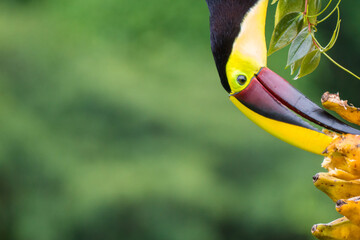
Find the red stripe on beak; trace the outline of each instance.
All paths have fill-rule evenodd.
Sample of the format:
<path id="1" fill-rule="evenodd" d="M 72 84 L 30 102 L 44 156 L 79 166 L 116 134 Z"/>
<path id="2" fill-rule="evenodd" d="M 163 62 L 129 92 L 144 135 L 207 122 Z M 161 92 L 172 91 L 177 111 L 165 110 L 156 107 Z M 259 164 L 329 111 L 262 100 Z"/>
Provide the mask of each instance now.
<path id="1" fill-rule="evenodd" d="M 237 93 L 233 94 L 234 97 L 248 108 L 257 113 L 268 118 L 279 121 L 307 128 L 315 131 L 319 131 L 308 123 L 298 116 L 279 101 L 258 81 L 256 77 L 254 77 L 249 84 L 245 89 Z"/>
<path id="2" fill-rule="evenodd" d="M 257 75 L 256 78 L 261 84 L 273 97 L 284 105 L 298 114 L 312 122 L 330 130 L 341 133 L 348 133 L 358 135 L 360 135 L 360 131 L 342 122 L 328 113 L 310 100 L 300 92 L 284 79 L 269 69 L 263 67 Z"/>

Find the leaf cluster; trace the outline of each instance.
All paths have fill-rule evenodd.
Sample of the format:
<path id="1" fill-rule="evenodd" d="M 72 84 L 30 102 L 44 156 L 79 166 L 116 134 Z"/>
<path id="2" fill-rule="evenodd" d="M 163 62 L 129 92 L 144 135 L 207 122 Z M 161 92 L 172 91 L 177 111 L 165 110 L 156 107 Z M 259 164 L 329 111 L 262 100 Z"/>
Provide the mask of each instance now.
<path id="1" fill-rule="evenodd" d="M 269 55 L 289 45 L 290 45 L 287 61 L 286 68 L 290 67 L 292 76 L 296 71 L 295 80 L 311 73 L 318 67 L 322 54 L 339 67 L 358 78 L 357 76 L 339 64 L 329 56 L 326 52 L 330 50 L 334 45 L 338 37 L 340 29 L 340 12 L 339 5 L 342 0 L 338 0 L 335 4 L 330 0 L 322 10 L 321 5 L 321 0 L 273 0 L 272 4 L 278 3 L 275 16 L 275 27 L 272 36 L 268 52 Z M 329 43 L 324 48 L 315 37 L 318 25 L 334 14 L 337 14 L 337 23 Z M 322 16 L 321 20 L 317 19 Z M 322 17 L 325 13 L 326 15 Z"/>

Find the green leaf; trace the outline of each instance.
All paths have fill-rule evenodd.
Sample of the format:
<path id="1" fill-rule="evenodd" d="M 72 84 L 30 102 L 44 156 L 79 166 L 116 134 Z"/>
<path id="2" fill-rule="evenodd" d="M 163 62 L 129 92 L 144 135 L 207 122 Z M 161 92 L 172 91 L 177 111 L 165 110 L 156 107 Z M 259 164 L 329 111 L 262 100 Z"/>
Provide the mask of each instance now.
<path id="1" fill-rule="evenodd" d="M 304 57 L 311 49 L 313 45 L 313 42 L 311 34 L 309 32 L 307 27 L 305 27 L 298 35 L 292 43 L 289 50 L 287 64 L 286 68 L 297 61 L 298 60 Z"/>
<path id="2" fill-rule="evenodd" d="M 319 0 L 308 0 L 308 14 L 309 16 L 313 16 L 317 14 L 318 14 L 321 9 L 321 1 Z M 317 17 L 309 17 L 308 19 L 311 24 L 315 25 Z"/>
<path id="3" fill-rule="evenodd" d="M 292 12 L 304 12 L 305 8 L 305 1 L 303 0 L 279 0 L 277 6 L 275 17 L 275 27 L 283 17 L 288 14 Z"/>
<path id="4" fill-rule="evenodd" d="M 301 12 L 296 12 L 288 14 L 282 18 L 275 28 L 271 39 L 268 54 L 269 55 L 285 47 L 293 41 L 301 29 L 303 17 L 303 13 Z"/>
<path id="5" fill-rule="evenodd" d="M 300 70 L 296 77 L 295 76 L 295 80 L 307 75 L 313 72 L 318 66 L 320 62 L 321 56 L 321 52 L 317 49 L 316 49 L 305 56 L 301 64 Z"/>
<path id="6" fill-rule="evenodd" d="M 297 69 L 299 69 L 301 65 L 303 58 L 298 60 L 294 63 L 292 64 L 291 65 L 291 75 L 293 75 Z"/>
<path id="7" fill-rule="evenodd" d="M 275 4 L 278 0 L 273 0 L 271 3 L 271 5 Z"/>

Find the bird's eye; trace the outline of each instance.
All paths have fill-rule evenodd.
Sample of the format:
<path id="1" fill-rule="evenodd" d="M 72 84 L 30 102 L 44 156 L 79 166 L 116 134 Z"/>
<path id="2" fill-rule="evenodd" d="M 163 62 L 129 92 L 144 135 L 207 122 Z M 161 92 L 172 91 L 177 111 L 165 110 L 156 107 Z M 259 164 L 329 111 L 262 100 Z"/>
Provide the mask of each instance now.
<path id="1" fill-rule="evenodd" d="M 239 85 L 244 85 L 247 81 L 247 79 L 245 75 L 240 75 L 237 77 L 237 81 Z"/>

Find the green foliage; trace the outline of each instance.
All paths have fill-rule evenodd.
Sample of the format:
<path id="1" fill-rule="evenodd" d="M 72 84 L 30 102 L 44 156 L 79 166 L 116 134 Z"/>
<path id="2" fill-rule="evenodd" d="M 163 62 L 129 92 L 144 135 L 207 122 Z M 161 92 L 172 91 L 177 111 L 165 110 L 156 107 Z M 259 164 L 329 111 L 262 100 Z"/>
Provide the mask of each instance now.
<path id="1" fill-rule="evenodd" d="M 331 7 L 332 0 L 329 0 L 325 8 L 321 10 L 321 0 L 280 0 L 278 1 L 273 1 L 272 4 L 277 3 L 277 8 L 275 16 L 275 26 L 268 51 L 269 55 L 285 47 L 291 43 L 288 55 L 287 67 L 291 66 L 291 74 L 294 74 L 297 69 L 299 70 L 295 77 L 295 80 L 311 73 L 318 67 L 320 60 L 320 54 L 323 54 L 332 62 L 355 77 L 360 78 L 353 73 L 343 67 L 330 57 L 326 52 L 330 50 L 334 45 L 338 37 L 340 29 L 340 14 L 339 5 L 342 0 L 338 0 L 336 4 L 324 18 L 320 20 L 316 20 L 325 13 Z M 337 21 L 335 29 L 329 42 L 326 47 L 322 47 L 318 40 L 314 37 L 317 30 L 318 24 L 323 22 L 335 13 L 337 13 Z M 317 51 L 312 51 L 313 49 L 317 49 Z"/>
<path id="2" fill-rule="evenodd" d="M 268 54 L 270 55 L 276 51 L 281 49 L 285 47 L 293 41 L 296 37 L 301 29 L 303 22 L 303 14 L 300 12 L 294 12 L 288 14 L 281 19 L 281 20 L 276 26 L 272 36 L 269 48 L 269 52 Z"/>
<path id="3" fill-rule="evenodd" d="M 294 64 L 297 61 L 304 58 L 310 51 L 313 47 L 313 43 L 311 34 L 308 32 L 307 28 L 304 28 L 296 37 L 292 42 L 289 51 L 287 63 L 287 67 Z"/>
<path id="4" fill-rule="evenodd" d="M 298 74 L 295 78 L 296 79 L 307 75 L 313 72 L 318 66 L 320 62 L 321 54 L 319 50 L 317 48 L 306 55 L 302 61 L 302 62 L 299 73 Z"/>
<path id="5" fill-rule="evenodd" d="M 280 0 L 279 2 L 278 0 L 275 16 L 275 26 L 279 23 L 282 18 L 283 18 L 288 14 L 294 12 L 301 12 L 305 9 L 304 8 L 305 1 L 301 0 Z"/>

